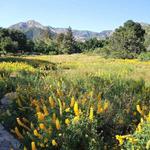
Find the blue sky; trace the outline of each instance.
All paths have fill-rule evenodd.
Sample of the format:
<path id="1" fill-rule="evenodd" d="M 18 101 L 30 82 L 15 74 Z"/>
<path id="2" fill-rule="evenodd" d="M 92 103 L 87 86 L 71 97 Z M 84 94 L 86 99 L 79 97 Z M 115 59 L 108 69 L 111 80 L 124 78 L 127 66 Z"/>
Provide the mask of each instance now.
<path id="1" fill-rule="evenodd" d="M 114 29 L 123 24 L 127 20 L 131 19 L 135 21 L 142 22 L 150 23 L 150 0 L 0 0 L 0 26 L 7 27 L 18 22 L 25 21 L 33 19 L 45 25 L 48 25 L 56 27 L 66 27 L 70 26 L 74 29 L 90 30 L 95 31 L 99 31 L 109 29 Z"/>

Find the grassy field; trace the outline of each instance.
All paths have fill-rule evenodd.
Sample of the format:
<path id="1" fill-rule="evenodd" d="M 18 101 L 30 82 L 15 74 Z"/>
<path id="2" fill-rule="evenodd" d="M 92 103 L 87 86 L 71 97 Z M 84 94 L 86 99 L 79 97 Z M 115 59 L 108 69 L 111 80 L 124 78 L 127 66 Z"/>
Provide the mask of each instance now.
<path id="1" fill-rule="evenodd" d="M 0 99 L 7 93 L 16 92 L 18 97 L 12 100 L 12 104 L 4 111 L 1 110 L 0 122 L 19 139 L 22 144 L 20 149 L 29 149 L 27 150 L 57 149 L 74 150 L 79 148 L 84 150 L 88 149 L 92 150 L 107 149 L 131 149 L 135 145 L 135 149 L 140 149 L 141 145 L 145 148 L 149 138 L 149 121 L 148 114 L 150 107 L 150 61 L 143 62 L 135 59 L 130 60 L 126 59 L 106 59 L 96 55 L 74 54 L 74 55 L 40 56 L 5 57 L 0 58 Z M 146 127 L 144 126 L 143 132 L 137 133 L 135 132 L 143 127 L 140 125 L 146 123 Z M 145 141 L 140 141 L 136 140 L 141 136 L 146 136 Z M 142 124 L 140 121 L 141 116 L 143 119 Z M 116 135 L 119 135 L 116 140 Z"/>
<path id="2" fill-rule="evenodd" d="M 91 56 L 79 54 L 75 54 L 73 55 L 67 55 L 47 56 L 27 57 L 25 58 L 29 59 L 42 60 L 55 63 L 61 68 L 61 75 L 76 76 L 81 76 L 87 74 L 92 74 L 96 76 L 101 76 L 105 75 L 109 76 L 114 75 L 120 77 L 126 78 L 137 79 L 137 80 L 141 78 L 145 80 L 148 84 L 150 81 L 150 61 L 144 62 L 142 62 L 136 59 L 124 59 L 126 60 L 120 59 L 107 59 L 103 58 L 100 56 Z"/>

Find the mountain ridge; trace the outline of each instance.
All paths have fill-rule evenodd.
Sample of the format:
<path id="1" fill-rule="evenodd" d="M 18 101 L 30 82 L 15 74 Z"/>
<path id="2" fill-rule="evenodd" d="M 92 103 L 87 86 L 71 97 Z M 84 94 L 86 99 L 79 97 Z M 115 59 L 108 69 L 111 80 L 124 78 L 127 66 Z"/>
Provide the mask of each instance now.
<path id="1" fill-rule="evenodd" d="M 20 22 L 16 24 L 10 26 L 9 29 L 19 30 L 25 33 L 28 39 L 30 39 L 34 40 L 43 38 L 47 33 L 52 35 L 56 35 L 61 33 L 65 33 L 67 32 L 67 28 L 62 28 L 49 26 L 45 26 L 38 22 L 34 20 L 29 20 L 25 22 Z M 112 30 L 105 30 L 101 32 L 95 32 L 87 30 L 81 30 L 73 29 L 73 34 L 76 40 L 83 41 L 87 40 L 91 38 L 104 39 L 110 36 L 113 32 Z"/>

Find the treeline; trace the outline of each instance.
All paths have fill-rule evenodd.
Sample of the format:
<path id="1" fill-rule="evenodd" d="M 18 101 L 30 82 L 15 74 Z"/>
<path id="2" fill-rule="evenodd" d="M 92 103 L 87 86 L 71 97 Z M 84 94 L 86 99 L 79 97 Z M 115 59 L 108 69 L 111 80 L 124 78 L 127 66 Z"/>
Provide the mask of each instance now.
<path id="1" fill-rule="evenodd" d="M 24 53 L 29 52 L 27 53 L 37 52 L 35 53 L 50 54 L 69 54 L 76 53 L 89 52 L 100 53 L 101 55 L 114 57 L 119 58 L 136 58 L 141 52 L 145 52 L 146 50 L 144 46 L 144 40 L 145 30 L 143 29 L 142 28 L 140 24 L 135 22 L 131 20 L 130 20 L 126 22 L 125 22 L 123 26 L 121 26 L 113 32 L 113 34 L 108 38 L 104 40 L 100 40 L 96 38 L 90 39 L 83 42 L 75 40 L 71 27 L 69 27 L 66 33 L 61 33 L 54 37 L 49 36 L 48 38 L 34 41 L 29 40 L 28 41 L 26 37 L 22 32 L 13 30 L 0 28 L 0 53 L 4 54 L 9 53 L 17 53 L 19 52 Z"/>
<path id="2" fill-rule="evenodd" d="M 14 53 L 23 52 L 21 53 L 29 52 L 29 53 L 33 52 L 47 54 L 65 54 L 80 53 L 86 51 L 93 50 L 96 48 L 103 47 L 105 43 L 105 41 L 103 40 L 97 40 L 96 38 L 90 39 L 84 42 L 80 42 L 75 40 L 71 27 L 70 26 L 65 34 L 63 33 L 58 34 L 56 37 L 49 37 L 44 39 L 34 41 L 28 40 L 27 39 L 24 33 L 23 33 L 19 31 L 7 29 L 0 28 L 0 52 L 4 54 L 9 53 Z"/>

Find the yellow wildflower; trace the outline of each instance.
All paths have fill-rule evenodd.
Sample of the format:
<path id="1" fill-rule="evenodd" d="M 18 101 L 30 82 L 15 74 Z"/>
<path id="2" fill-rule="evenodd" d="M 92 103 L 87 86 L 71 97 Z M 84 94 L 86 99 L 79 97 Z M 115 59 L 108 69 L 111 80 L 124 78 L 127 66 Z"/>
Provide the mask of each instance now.
<path id="1" fill-rule="evenodd" d="M 73 107 L 75 102 L 75 100 L 73 96 L 71 99 L 70 107 Z"/>
<path id="2" fill-rule="evenodd" d="M 53 139 L 52 141 L 52 145 L 55 146 L 57 146 L 58 145 L 56 141 Z"/>
<path id="3" fill-rule="evenodd" d="M 60 99 L 58 99 L 59 107 L 60 114 L 62 117 L 62 111 L 63 107 L 62 109 L 62 104 Z"/>
<path id="4" fill-rule="evenodd" d="M 118 140 L 120 145 L 122 145 L 124 141 L 122 136 L 118 135 L 116 135 L 116 139 Z"/>
<path id="5" fill-rule="evenodd" d="M 57 95 L 61 97 L 62 95 L 63 97 L 63 92 L 59 89 L 57 89 Z"/>
<path id="6" fill-rule="evenodd" d="M 39 124 L 40 129 L 44 130 L 45 129 L 45 125 L 42 123 Z"/>
<path id="7" fill-rule="evenodd" d="M 44 115 L 47 116 L 49 115 L 49 113 L 46 106 L 43 106 Z"/>
<path id="8" fill-rule="evenodd" d="M 109 101 L 107 100 L 105 100 L 104 105 L 104 111 L 106 111 L 108 109 L 109 105 Z"/>
<path id="9" fill-rule="evenodd" d="M 31 150 L 37 150 L 36 147 L 35 142 L 32 142 L 31 145 Z"/>
<path id="10" fill-rule="evenodd" d="M 53 113 L 52 118 L 52 122 L 55 123 L 56 121 L 56 115 L 57 114 Z"/>
<path id="11" fill-rule="evenodd" d="M 70 108 L 66 108 L 65 111 L 66 112 L 70 112 Z"/>
<path id="12" fill-rule="evenodd" d="M 136 129 L 137 132 L 141 132 L 142 130 L 141 123 L 139 123 Z"/>
<path id="13" fill-rule="evenodd" d="M 43 113 L 39 112 L 37 113 L 38 119 L 39 121 L 43 121 L 45 117 L 45 115 Z"/>
<path id="14" fill-rule="evenodd" d="M 41 138 L 41 136 L 36 129 L 33 131 L 35 136 Z"/>
<path id="15" fill-rule="evenodd" d="M 97 110 L 98 115 L 99 114 L 103 112 L 103 110 L 100 100 L 98 103 Z"/>
<path id="16" fill-rule="evenodd" d="M 141 105 L 137 105 L 136 107 L 138 112 L 142 115 L 144 116 L 144 114 L 140 106 Z"/>
<path id="17" fill-rule="evenodd" d="M 93 115 L 94 117 L 93 112 L 93 106 L 92 108 L 91 106 L 90 111 L 89 117 L 90 121 L 93 121 Z"/>
<path id="18" fill-rule="evenodd" d="M 51 108 L 54 108 L 55 107 L 55 103 L 53 99 L 51 98 L 53 97 L 49 97 L 49 101 Z"/>
<path id="19" fill-rule="evenodd" d="M 68 119 L 69 118 L 65 119 L 65 124 L 68 125 L 70 124 L 70 120 Z"/>
<path id="20" fill-rule="evenodd" d="M 56 129 L 59 130 L 61 128 L 60 125 L 59 119 L 57 117 L 56 121 L 55 126 L 56 124 Z"/>
<path id="21" fill-rule="evenodd" d="M 73 123 L 76 123 L 74 124 L 78 123 L 79 119 L 79 116 L 75 116 L 73 119 Z"/>
<path id="22" fill-rule="evenodd" d="M 79 103 L 75 102 L 74 107 L 74 112 L 77 117 L 79 114 L 78 104 Z"/>

